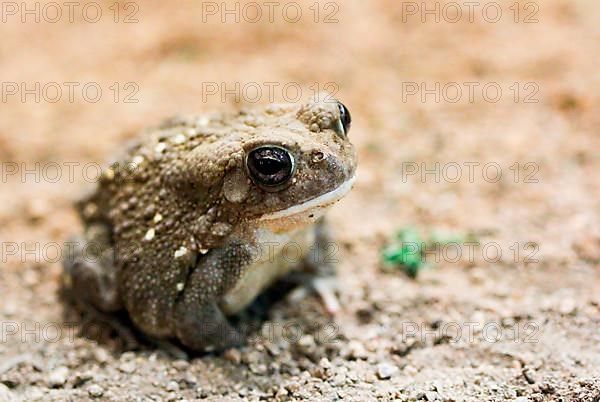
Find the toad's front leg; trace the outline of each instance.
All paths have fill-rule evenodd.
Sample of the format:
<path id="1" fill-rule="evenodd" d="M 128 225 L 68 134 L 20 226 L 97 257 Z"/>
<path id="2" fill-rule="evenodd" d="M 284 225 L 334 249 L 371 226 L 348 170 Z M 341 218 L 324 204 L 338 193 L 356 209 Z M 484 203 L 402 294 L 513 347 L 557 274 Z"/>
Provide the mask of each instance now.
<path id="1" fill-rule="evenodd" d="M 175 333 L 179 340 L 186 346 L 196 351 L 216 351 L 240 345 L 244 340 L 241 335 L 229 322 L 227 318 L 218 305 L 221 297 L 226 291 L 236 284 L 241 277 L 244 269 L 251 261 L 253 255 L 251 246 L 234 240 L 224 247 L 212 250 L 200 259 L 194 270 L 190 273 L 184 289 L 175 306 Z"/>

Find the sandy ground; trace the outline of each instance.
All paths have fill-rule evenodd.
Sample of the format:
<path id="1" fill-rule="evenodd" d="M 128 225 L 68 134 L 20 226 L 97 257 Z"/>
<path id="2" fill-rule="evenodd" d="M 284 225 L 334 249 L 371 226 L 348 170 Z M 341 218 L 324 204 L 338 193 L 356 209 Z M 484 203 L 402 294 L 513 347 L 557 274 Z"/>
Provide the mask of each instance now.
<path id="1" fill-rule="evenodd" d="M 0 277 L 0 400 L 289 400 L 600 401 L 600 119 L 600 8 L 595 0 L 549 0 L 520 4 L 518 16 L 511 0 L 480 4 L 471 15 L 462 2 L 462 18 L 455 23 L 456 11 L 440 3 L 440 22 L 427 13 L 422 21 L 420 2 L 342 0 L 334 3 L 319 2 L 317 17 L 311 1 L 294 2 L 304 13 L 298 21 L 284 19 L 280 2 L 270 23 L 265 5 L 260 22 L 233 19 L 203 13 L 203 3 L 191 1 L 131 3 L 120 8 L 116 23 L 112 1 L 93 3 L 103 11 L 100 21 L 93 23 L 94 9 L 75 8 L 73 23 L 65 7 L 59 22 L 50 22 L 57 14 L 39 4 L 41 20 L 21 23 L 22 10 L 2 10 L 0 65 L 3 98 L 0 107 L 0 158 L 3 164 L 0 197 L 0 239 L 2 246 Z M 60 265 L 57 254 L 70 234 L 81 229 L 71 205 L 83 187 L 97 175 L 95 168 L 138 130 L 174 114 L 203 112 L 253 103 L 254 93 L 237 100 L 225 90 L 236 86 L 263 89 L 257 103 L 270 103 L 267 83 L 275 83 L 274 99 L 280 101 L 296 97 L 292 89 L 287 96 L 281 88 L 301 86 L 304 98 L 331 82 L 353 115 L 352 138 L 360 157 L 359 179 L 353 192 L 330 212 L 339 248 L 342 311 L 331 321 L 313 296 L 296 303 L 284 297 L 273 305 L 261 327 L 243 349 L 185 360 L 148 344 L 129 351 L 104 323 L 85 321 L 66 312 L 57 294 Z M 474 233 L 479 246 L 459 245 L 460 259 L 449 248 L 427 256 L 435 262 L 415 281 L 400 272 L 382 272 L 379 251 L 388 238 L 408 224 L 425 233 L 436 230 Z M 503 11 L 499 21 L 493 22 L 498 7 Z M 103 90 L 97 103 L 94 87 Z M 67 85 L 75 85 L 72 100 Z M 457 165 L 463 174 L 455 181 Z"/>

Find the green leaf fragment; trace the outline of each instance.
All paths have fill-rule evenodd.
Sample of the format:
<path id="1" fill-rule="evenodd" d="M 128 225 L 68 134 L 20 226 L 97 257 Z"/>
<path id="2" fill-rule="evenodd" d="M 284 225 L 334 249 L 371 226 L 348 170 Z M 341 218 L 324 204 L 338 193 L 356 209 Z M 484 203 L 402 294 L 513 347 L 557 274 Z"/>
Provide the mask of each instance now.
<path id="1" fill-rule="evenodd" d="M 390 241 L 382 250 L 382 259 L 385 267 L 389 269 L 396 269 L 400 268 L 408 275 L 413 278 L 417 277 L 419 272 L 426 266 L 423 254 L 428 249 L 454 243 L 461 244 L 470 240 L 472 236 L 460 233 L 448 232 L 437 230 L 432 231 L 428 238 L 427 242 L 423 241 L 421 236 L 417 230 L 412 226 L 408 226 L 396 232 Z"/>

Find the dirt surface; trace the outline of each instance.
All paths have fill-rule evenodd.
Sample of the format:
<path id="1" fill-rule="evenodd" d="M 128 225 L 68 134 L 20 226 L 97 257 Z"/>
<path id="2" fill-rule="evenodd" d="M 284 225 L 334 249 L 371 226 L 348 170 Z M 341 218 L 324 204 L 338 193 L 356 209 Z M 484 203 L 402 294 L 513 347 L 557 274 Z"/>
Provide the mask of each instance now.
<path id="1" fill-rule="evenodd" d="M 0 158 L 3 164 L 0 197 L 0 239 L 3 248 L 0 275 L 0 400 L 291 400 L 600 401 L 600 74 L 600 8 L 596 0 L 521 2 L 517 21 L 513 1 L 498 1 L 503 16 L 494 24 L 495 9 L 476 7 L 470 23 L 469 8 L 462 3 L 462 19 L 440 2 L 440 22 L 433 13 L 421 17 L 421 2 L 349 1 L 318 4 L 318 23 L 310 1 L 295 2 L 304 12 L 298 22 L 285 21 L 280 4 L 270 23 L 266 5 L 258 24 L 231 15 L 224 24 L 219 15 L 204 15 L 201 1 L 147 2 L 120 7 L 117 23 L 111 1 L 94 3 L 104 12 L 99 22 L 91 22 L 95 10 L 75 8 L 73 23 L 66 7 L 59 22 L 49 22 L 56 14 L 48 8 L 38 24 L 31 16 L 3 12 L 0 47 L 3 98 L 0 107 Z M 81 229 L 71 203 L 97 174 L 96 168 L 138 130 L 173 114 L 202 112 L 251 104 L 256 86 L 263 90 L 257 103 L 270 103 L 267 83 L 275 83 L 274 98 L 279 102 L 296 96 L 281 91 L 285 84 L 299 84 L 305 98 L 328 83 L 337 83 L 338 95 L 354 115 L 351 136 L 359 154 L 359 179 L 352 193 L 331 211 L 331 222 L 337 239 L 342 311 L 331 320 L 313 295 L 297 301 L 284 297 L 272 306 L 259 334 L 255 331 L 247 346 L 220 356 L 174 357 L 171 350 L 142 343 L 131 351 L 106 323 L 86 320 L 66 310 L 57 293 L 61 267 L 57 257 L 69 235 Z M 409 225 L 424 233 L 439 230 L 473 234 L 479 246 L 460 245 L 427 255 L 430 267 L 414 281 L 399 271 L 382 272 L 379 249 L 398 229 Z M 213 85 L 235 89 L 236 83 L 250 91 L 238 101 Z M 84 96 L 81 89 L 92 82 L 103 91 L 96 103 L 93 88 Z M 72 101 L 66 83 L 77 82 Z M 458 165 L 463 176 L 455 181 Z M 56 100 L 56 85 L 63 91 Z"/>

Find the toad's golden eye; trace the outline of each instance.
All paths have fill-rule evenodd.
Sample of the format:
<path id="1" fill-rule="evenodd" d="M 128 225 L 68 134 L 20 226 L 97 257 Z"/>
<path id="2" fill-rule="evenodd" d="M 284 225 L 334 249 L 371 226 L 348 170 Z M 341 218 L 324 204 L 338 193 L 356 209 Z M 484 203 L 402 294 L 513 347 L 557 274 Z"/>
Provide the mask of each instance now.
<path id="1" fill-rule="evenodd" d="M 288 182 L 293 175 L 294 169 L 294 160 L 291 154 L 286 150 L 282 148 L 273 146 L 264 146 L 252 150 L 248 155 L 246 163 L 250 175 L 253 181 L 262 186 L 276 188 Z"/>

